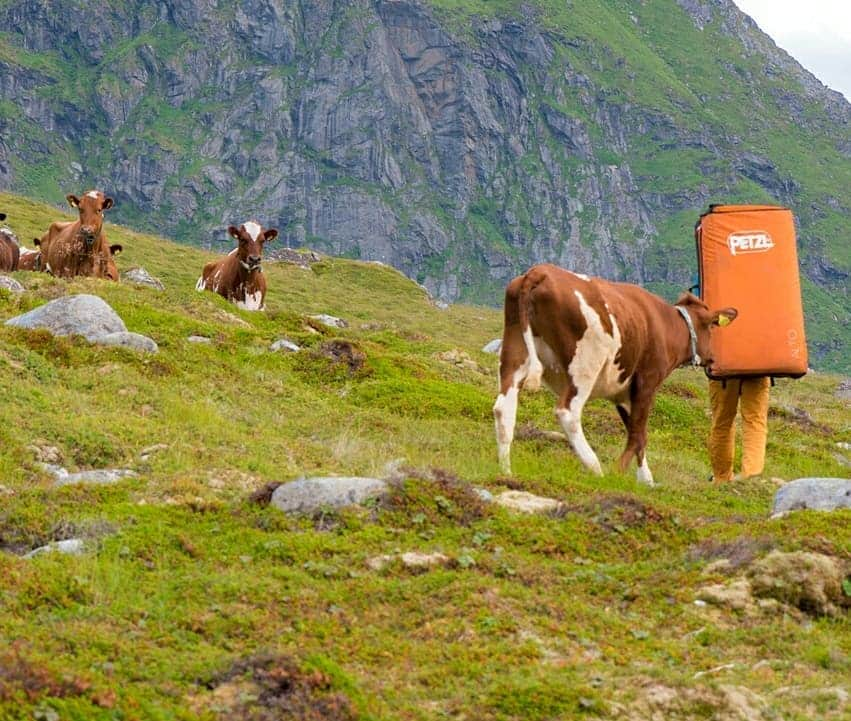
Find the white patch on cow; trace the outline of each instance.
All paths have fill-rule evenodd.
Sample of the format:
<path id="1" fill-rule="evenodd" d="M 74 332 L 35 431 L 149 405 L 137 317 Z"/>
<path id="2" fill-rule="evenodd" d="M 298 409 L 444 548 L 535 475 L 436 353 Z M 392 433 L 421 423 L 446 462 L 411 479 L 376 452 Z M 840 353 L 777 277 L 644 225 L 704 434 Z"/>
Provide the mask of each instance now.
<path id="1" fill-rule="evenodd" d="M 254 293 L 245 292 L 245 301 L 236 301 L 236 306 L 246 310 L 263 310 L 263 301 L 262 294 L 259 290 Z"/>
<path id="2" fill-rule="evenodd" d="M 543 366 L 538 356 L 536 346 L 530 326 L 523 331 L 523 338 L 526 346 L 528 357 L 527 361 L 528 369 L 525 375 L 524 388 L 534 392 L 540 388 L 543 371 Z"/>
<path id="3" fill-rule="evenodd" d="M 97 190 L 91 190 L 86 193 L 86 196 L 91 197 L 89 198 L 97 199 L 99 194 Z"/>
<path id="4" fill-rule="evenodd" d="M 205 289 L 205 283 L 203 275 L 198 279 L 198 280 L 195 287 L 196 291 L 204 291 Z"/>
<path id="5" fill-rule="evenodd" d="M 655 484 L 645 455 L 638 467 L 636 472 L 636 476 L 639 482 L 641 482 L 650 486 L 654 486 Z"/>
<path id="6" fill-rule="evenodd" d="M 238 252 L 238 248 L 235 248 L 229 252 L 228 255 L 229 256 L 236 254 Z"/>
<path id="7" fill-rule="evenodd" d="M 513 438 L 518 404 L 519 385 L 526 372 L 525 364 L 515 371 L 510 388 L 505 394 L 500 393 L 497 398 L 493 407 L 493 411 L 498 449 L 498 455 L 501 471 L 509 476 L 511 472 L 510 459 L 510 449 Z"/>
<path id="8" fill-rule="evenodd" d="M 573 275 L 585 281 L 590 281 L 590 277 L 584 274 L 571 271 L 567 271 L 569 272 Z"/>
<path id="9" fill-rule="evenodd" d="M 261 230 L 261 226 L 254 221 L 250 221 L 243 224 L 246 231 L 252 239 L 252 240 L 257 241 L 259 234 Z"/>
<path id="10" fill-rule="evenodd" d="M 616 400 L 623 395 L 629 383 L 619 381 L 620 370 L 614 361 L 621 344 L 620 332 L 613 315 L 609 314 L 613 334 L 608 334 L 603 327 L 600 316 L 588 303 L 580 291 L 574 291 L 579 303 L 580 311 L 585 319 L 587 328 L 577 343 L 573 358 L 567 370 L 576 392 L 568 407 L 557 409 L 556 414 L 572 447 L 583 464 L 598 475 L 603 475 L 599 460 L 584 435 L 580 417 L 585 404 L 591 397 L 604 397 Z"/>
<path id="11" fill-rule="evenodd" d="M 568 371 L 578 392 L 577 397 L 587 389 L 587 398 L 606 398 L 618 402 L 624 398 L 630 379 L 620 380 L 622 369 L 616 364 L 615 359 L 621 347 L 621 335 L 615 317 L 609 312 L 609 319 L 612 326 L 612 334 L 607 333 L 603 327 L 600 316 L 586 301 L 584 297 L 579 291 L 574 291 L 587 325 L 586 331 L 577 343 L 576 349 Z"/>

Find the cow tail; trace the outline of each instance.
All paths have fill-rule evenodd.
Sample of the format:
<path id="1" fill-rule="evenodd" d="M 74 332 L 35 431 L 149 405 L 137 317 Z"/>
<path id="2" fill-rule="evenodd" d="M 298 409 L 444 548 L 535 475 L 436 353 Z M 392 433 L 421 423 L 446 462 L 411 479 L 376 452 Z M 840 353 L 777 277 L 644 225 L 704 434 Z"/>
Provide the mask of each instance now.
<path id="1" fill-rule="evenodd" d="M 519 316 L 523 339 L 527 352 L 527 368 L 523 385 L 524 389 L 532 391 L 540 390 L 543 371 L 543 366 L 538 356 L 534 341 L 530 320 L 530 311 L 532 303 L 531 292 L 537 284 L 536 280 L 530 277 L 531 273 L 527 273 L 523 280 L 520 291 L 519 304 Z"/>

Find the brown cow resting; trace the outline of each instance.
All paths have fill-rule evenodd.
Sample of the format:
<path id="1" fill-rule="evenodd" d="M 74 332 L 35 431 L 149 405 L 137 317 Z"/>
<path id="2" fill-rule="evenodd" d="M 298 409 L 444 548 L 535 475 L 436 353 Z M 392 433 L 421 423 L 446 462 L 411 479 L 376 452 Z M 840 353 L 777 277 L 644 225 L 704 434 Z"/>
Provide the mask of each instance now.
<path id="1" fill-rule="evenodd" d="M 13 271 L 17 269 L 19 258 L 19 247 L 15 236 L 10 229 L 4 227 L 0 227 L 0 271 Z M 6 213 L 0 213 L 0 222 L 6 219 Z"/>
<path id="2" fill-rule="evenodd" d="M 238 246 L 224 258 L 206 264 L 196 284 L 196 290 L 201 291 L 208 290 L 218 293 L 238 306 L 247 310 L 264 310 L 267 285 L 261 267 L 263 246 L 265 242 L 277 237 L 278 233 L 276 229 L 264 230 L 260 224 L 255 221 L 249 221 L 238 228 L 229 225 L 228 232 L 238 242 Z"/>
<path id="3" fill-rule="evenodd" d="M 510 448 L 513 437 L 520 387 L 537 391 L 542 380 L 557 396 L 556 415 L 572 447 L 583 464 L 601 476 L 601 464 L 582 432 L 581 416 L 586 400 L 603 397 L 614 402 L 627 431 L 627 444 L 618 464 L 623 472 L 635 456 L 638 480 L 653 485 L 653 479 L 645 453 L 648 417 L 659 385 L 676 367 L 690 362 L 696 365 L 710 365 L 710 331 L 725 316 L 731 322 L 738 313 L 733 307 L 713 312 L 695 296 L 685 292 L 674 305 L 637 286 L 584 276 L 550 265 L 538 265 L 513 280 L 506 289 L 504 334 L 500 358 L 500 391 L 493 409 L 500 462 L 503 472 L 510 473 Z"/>
<path id="4" fill-rule="evenodd" d="M 44 268 L 49 272 L 59 277 L 90 276 L 118 281 L 119 277 L 113 258 L 123 248 L 119 245 L 109 245 L 103 227 L 103 213 L 114 205 L 113 200 L 97 190 L 90 190 L 80 198 L 74 195 L 67 195 L 68 203 L 79 210 L 80 218 L 75 222 L 62 221 L 52 223 L 48 231 L 41 239 L 40 246 Z"/>

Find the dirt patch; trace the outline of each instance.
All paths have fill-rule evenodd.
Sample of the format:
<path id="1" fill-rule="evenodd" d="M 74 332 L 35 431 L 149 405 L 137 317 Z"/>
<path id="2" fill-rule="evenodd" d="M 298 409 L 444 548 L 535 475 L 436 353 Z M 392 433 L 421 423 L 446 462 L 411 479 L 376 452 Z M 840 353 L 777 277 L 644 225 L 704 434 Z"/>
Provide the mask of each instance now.
<path id="1" fill-rule="evenodd" d="M 792 406 L 770 406 L 768 413 L 769 418 L 778 419 L 796 425 L 805 430 L 819 433 L 825 435 L 831 435 L 833 432 L 829 426 L 818 422 L 813 419 L 808 412 L 803 409 Z"/>
<path id="2" fill-rule="evenodd" d="M 565 505 L 552 514 L 558 517 L 573 514 L 580 514 L 590 518 L 599 526 L 608 532 L 622 532 L 628 529 L 641 527 L 650 524 L 657 524 L 667 521 L 666 517 L 656 509 L 637 498 L 626 495 L 607 495 L 593 498 L 579 505 Z"/>
<path id="3" fill-rule="evenodd" d="M 196 712 L 213 711 L 218 718 L 230 721 L 277 721 L 284 719 L 295 721 L 355 721 L 358 717 L 349 698 L 343 692 L 333 690 L 331 678 L 320 671 L 303 671 L 292 658 L 274 654 L 260 654 L 236 661 L 229 669 L 204 684 L 212 693 L 200 694 L 191 699 L 191 705 Z"/>
<path id="4" fill-rule="evenodd" d="M 750 565 L 755 558 L 773 549 L 776 544 L 772 539 L 766 538 L 756 539 L 748 536 L 744 536 L 730 541 L 719 541 L 712 539 L 708 539 L 693 546 L 688 550 L 687 559 L 692 562 L 717 560 L 721 558 L 730 562 L 726 569 L 733 570 Z"/>
<path id="5" fill-rule="evenodd" d="M 667 394 L 686 399 L 694 399 L 699 396 L 695 390 L 688 386 L 676 383 L 669 383 L 664 386 L 664 392 Z"/>
<path id="6" fill-rule="evenodd" d="M 60 677 L 46 668 L 38 665 L 23 656 L 21 643 L 16 642 L 7 650 L 0 651 L 0 701 L 5 702 L 15 701 L 24 702 L 33 702 L 43 697 L 58 697 L 79 696 L 85 694 L 90 686 L 87 682 L 64 675 Z"/>
<path id="7" fill-rule="evenodd" d="M 530 422 L 526 422 L 515 431 L 515 440 L 544 440 L 560 442 L 567 442 L 566 436 L 562 433 L 555 431 L 542 430 Z"/>
<path id="8" fill-rule="evenodd" d="M 251 494 L 248 499 L 250 503 L 262 506 L 266 506 L 270 504 L 273 493 L 283 483 L 279 482 L 269 482 Z"/>
<path id="9" fill-rule="evenodd" d="M 329 360 L 336 364 L 342 364 L 347 366 L 349 373 L 353 374 L 362 370 L 366 363 L 366 354 L 348 341 L 342 340 L 333 340 L 323 343 L 314 353 Z"/>

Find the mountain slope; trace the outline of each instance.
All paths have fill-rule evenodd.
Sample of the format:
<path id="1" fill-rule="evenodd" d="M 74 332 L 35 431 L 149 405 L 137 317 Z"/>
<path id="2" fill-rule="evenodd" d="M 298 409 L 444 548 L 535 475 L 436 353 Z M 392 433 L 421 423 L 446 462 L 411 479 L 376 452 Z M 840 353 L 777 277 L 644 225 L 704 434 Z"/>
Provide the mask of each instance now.
<path id="1" fill-rule="evenodd" d="M 542 259 L 603 276 L 639 282 L 670 295 L 690 284 L 694 268 L 692 224 L 709 202 L 777 202 L 792 206 L 799 220 L 806 309 L 814 365 L 849 370 L 851 243 L 846 222 L 851 205 L 851 107 L 782 52 L 727 0 L 591 1 L 569 4 L 560 1 L 388 0 L 216 3 L 206 0 L 103 2 L 92 8 L 73 2 L 3 0 L 0 7 L 0 76 L 5 98 L 0 110 L 0 181 L 2 185 L 55 201 L 76 186 L 102 185 L 117 198 L 116 218 L 198 245 L 221 246 L 226 224 L 253 214 L 281 228 L 284 242 L 356 258 L 379 259 L 401 269 L 440 297 L 498 303 L 506 280 Z"/>
<path id="2" fill-rule="evenodd" d="M 699 587 L 728 583 L 771 549 L 816 552 L 851 561 L 851 511 L 766 517 L 775 485 L 768 478 L 721 486 L 708 484 L 704 440 L 708 431 L 706 380 L 690 370 L 678 371 L 663 387 L 651 418 L 648 454 L 660 487 L 650 489 L 612 471 L 624 442 L 621 423 L 610 404 L 591 403 L 585 415 L 586 432 L 609 474 L 591 477 L 564 445 L 534 434 L 555 427 L 550 394 L 521 395 L 519 423 L 529 430 L 514 446 L 515 478 L 499 476 L 490 407 L 495 394 L 496 358 L 478 351 L 499 330 L 500 315 L 492 309 L 455 306 L 441 312 L 416 285 L 388 267 L 328 258 L 308 269 L 267 262 L 269 312 L 251 314 L 193 286 L 209 253 L 110 225 L 109 238 L 125 246 L 117 262 L 122 273 L 139 262 L 165 283 L 165 291 L 85 279 L 61 281 L 42 274 L 16 273 L 28 291 L 19 297 L 0 291 L 0 659 L 0 719 L 277 719 L 285 708 L 295 718 L 430 720 L 444 716 L 506 721 L 607 717 L 648 718 L 662 706 L 666 718 L 736 717 L 743 698 L 755 719 L 844 719 L 849 709 L 842 692 L 851 671 L 848 615 L 811 618 L 796 608 L 767 604 L 741 611 L 694 604 Z M 847 403 L 834 396 L 838 378 L 814 373 L 799 381 L 780 381 L 772 394 L 767 472 L 773 476 L 841 475 L 835 442 L 848 440 Z M 155 357 L 6 327 L 3 321 L 52 298 L 82 291 L 106 298 L 133 331 L 152 336 L 161 349 Z M 384 474 L 392 467 L 400 479 L 388 503 L 294 519 L 247 499 L 266 484 L 314 474 Z M 33 456 L 54 446 L 69 470 L 129 466 L 140 475 L 113 485 L 57 487 Z M 510 488 L 557 498 L 567 505 L 554 515 L 523 515 L 484 504 L 471 493 L 471 483 L 497 494 Z M 0 193 L 0 201 L 30 235 L 57 217 L 49 206 Z M 444 553 L 449 564 L 429 571 L 410 570 L 397 561 L 377 571 L 368 560 L 409 551 Z M 366 364 L 353 372 L 317 352 L 335 336 L 363 352 Z M 79 557 L 50 554 L 26 560 L 21 554 L 45 542 L 85 537 L 88 549 Z M 308 315 L 331 312 L 349 321 L 348 329 L 309 331 Z M 268 352 L 272 340 L 293 337 L 306 348 L 293 354 Z M 447 350 L 466 352 L 475 363 L 459 366 L 438 357 Z M 189 335 L 206 335 L 211 344 L 190 343 Z"/>

